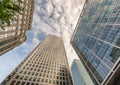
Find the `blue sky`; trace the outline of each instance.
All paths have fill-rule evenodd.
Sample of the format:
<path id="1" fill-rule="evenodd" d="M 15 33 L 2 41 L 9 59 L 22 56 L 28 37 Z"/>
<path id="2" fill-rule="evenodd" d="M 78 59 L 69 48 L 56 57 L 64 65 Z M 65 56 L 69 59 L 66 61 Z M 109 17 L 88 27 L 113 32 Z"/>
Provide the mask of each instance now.
<path id="1" fill-rule="evenodd" d="M 8 52 L 1 56 L 0 57 L 0 83 L 9 73 L 13 72 L 12 71 L 32 50 L 46 35 L 51 34 L 59 36 L 63 38 L 64 43 L 66 51 L 69 64 L 70 66 L 73 60 L 74 59 L 78 59 L 78 58 L 71 45 L 70 42 L 71 37 L 76 25 L 78 19 L 80 14 L 85 0 L 35 0 L 35 6 L 33 20 L 31 29 L 26 33 L 27 39 L 24 43 L 18 46 L 12 50 Z"/>

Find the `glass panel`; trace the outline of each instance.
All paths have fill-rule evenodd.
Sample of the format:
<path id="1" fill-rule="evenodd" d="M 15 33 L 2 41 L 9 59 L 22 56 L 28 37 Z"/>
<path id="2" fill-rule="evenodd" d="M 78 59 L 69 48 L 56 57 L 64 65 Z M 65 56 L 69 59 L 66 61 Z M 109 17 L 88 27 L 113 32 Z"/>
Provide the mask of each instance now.
<path id="1" fill-rule="evenodd" d="M 120 8 L 119 4 L 119 0 L 89 0 L 86 5 L 84 9 L 83 8 L 84 12 L 79 23 L 78 22 L 78 27 L 75 33 L 74 34 L 72 42 L 73 46 L 78 53 L 79 54 L 81 54 L 81 56 L 88 65 L 92 72 L 93 72 L 100 83 L 103 81 L 109 72 L 109 71 L 113 66 L 117 60 L 120 56 L 120 24 L 119 26 L 120 17 L 119 8 Z"/>

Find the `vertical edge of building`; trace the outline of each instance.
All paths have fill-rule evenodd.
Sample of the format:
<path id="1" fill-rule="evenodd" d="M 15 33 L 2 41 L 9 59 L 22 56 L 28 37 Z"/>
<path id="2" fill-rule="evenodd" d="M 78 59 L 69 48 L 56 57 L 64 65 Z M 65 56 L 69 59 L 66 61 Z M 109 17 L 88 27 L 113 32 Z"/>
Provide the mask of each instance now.
<path id="1" fill-rule="evenodd" d="M 80 60 L 74 59 L 72 64 L 71 67 L 71 71 L 73 83 L 75 85 L 94 85 L 94 84 L 91 79 L 88 73 L 83 64 Z"/>

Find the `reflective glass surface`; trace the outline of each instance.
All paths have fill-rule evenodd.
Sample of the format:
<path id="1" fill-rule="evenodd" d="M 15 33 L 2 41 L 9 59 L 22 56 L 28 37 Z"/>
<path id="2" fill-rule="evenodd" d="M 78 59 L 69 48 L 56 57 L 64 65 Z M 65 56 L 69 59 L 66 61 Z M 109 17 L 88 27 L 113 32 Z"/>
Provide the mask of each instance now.
<path id="1" fill-rule="evenodd" d="M 114 65 L 120 56 L 120 0 L 89 0 L 83 10 L 83 16 L 82 14 L 81 19 L 78 23 L 77 29 L 76 29 L 72 39 L 71 42 L 76 51 L 81 54 L 83 59 L 88 65 L 90 69 L 94 75 L 99 84 L 103 82 L 107 75 Z"/>

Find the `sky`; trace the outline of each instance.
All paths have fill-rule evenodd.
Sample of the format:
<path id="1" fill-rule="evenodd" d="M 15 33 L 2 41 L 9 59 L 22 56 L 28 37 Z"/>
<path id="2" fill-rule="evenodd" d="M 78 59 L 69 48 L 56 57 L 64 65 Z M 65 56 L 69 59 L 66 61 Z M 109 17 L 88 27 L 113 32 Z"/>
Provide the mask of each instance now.
<path id="1" fill-rule="evenodd" d="M 73 60 L 74 59 L 78 59 L 78 57 L 72 47 L 70 43 L 70 40 L 71 38 L 76 25 L 80 14 L 84 4 L 85 0 L 35 0 L 34 13 L 33 18 L 32 25 L 31 29 L 27 31 L 26 36 L 27 36 L 27 40 L 22 44 L 16 47 L 12 50 L 8 52 L 1 56 L 0 57 L 0 82 L 1 82 L 14 70 L 16 66 L 20 64 L 20 63 L 33 49 L 34 48 L 49 34 L 57 35 L 58 36 L 62 37 L 62 38 L 64 42 L 65 47 L 68 60 L 69 65 L 70 67 Z"/>

